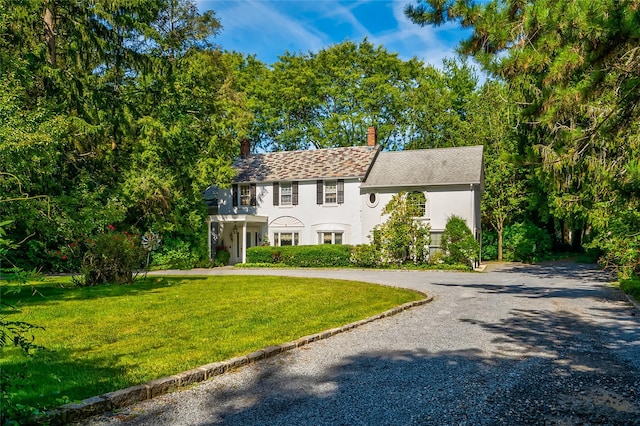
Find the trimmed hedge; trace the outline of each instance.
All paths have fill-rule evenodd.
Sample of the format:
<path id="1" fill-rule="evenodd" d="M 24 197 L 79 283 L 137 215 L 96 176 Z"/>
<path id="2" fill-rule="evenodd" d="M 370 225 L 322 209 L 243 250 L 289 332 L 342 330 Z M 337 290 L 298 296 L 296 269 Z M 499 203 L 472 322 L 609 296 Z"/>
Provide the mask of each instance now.
<path id="1" fill-rule="evenodd" d="M 268 246 L 256 247 L 252 247 L 247 250 L 247 263 L 254 264 L 281 264 L 286 266 L 299 267 L 343 267 L 352 266 L 350 261 L 352 246 L 346 245 L 330 245 L 289 246 L 279 247 Z"/>

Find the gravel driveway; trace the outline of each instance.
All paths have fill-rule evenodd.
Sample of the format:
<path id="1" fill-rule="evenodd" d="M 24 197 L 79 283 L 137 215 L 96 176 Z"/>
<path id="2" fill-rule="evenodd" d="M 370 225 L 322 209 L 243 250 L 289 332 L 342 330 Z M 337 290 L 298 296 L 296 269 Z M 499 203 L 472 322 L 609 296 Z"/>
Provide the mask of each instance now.
<path id="1" fill-rule="evenodd" d="M 392 425 L 597 424 L 640 425 L 640 323 L 637 311 L 621 294 L 607 285 L 607 277 L 590 266 L 570 263 L 554 263 L 534 266 L 500 266 L 483 273 L 334 270 L 225 270 L 212 273 L 309 276 L 360 280 L 422 290 L 436 297 L 431 303 L 242 368 L 193 387 L 83 422 L 93 425 L 119 424 L 188 425 L 228 424 L 233 425 Z"/>

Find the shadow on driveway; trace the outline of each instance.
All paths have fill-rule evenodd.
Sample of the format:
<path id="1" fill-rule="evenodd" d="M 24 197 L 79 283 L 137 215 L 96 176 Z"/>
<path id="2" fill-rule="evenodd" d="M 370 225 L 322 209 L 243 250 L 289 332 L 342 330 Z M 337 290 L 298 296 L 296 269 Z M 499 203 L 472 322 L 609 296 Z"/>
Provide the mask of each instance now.
<path id="1" fill-rule="evenodd" d="M 640 336 L 638 320 L 610 321 L 606 318 L 625 316 L 618 308 L 611 308 L 609 312 L 601 312 L 603 322 L 592 322 L 566 311 L 557 312 L 515 309 L 507 319 L 494 323 L 481 322 L 465 319 L 460 322 L 471 323 L 491 333 L 498 353 L 487 353 L 478 349 L 432 352 L 426 350 L 367 352 L 348 358 L 333 368 L 320 374 L 290 368 L 288 357 L 284 356 L 254 367 L 260 371 L 250 384 L 221 383 L 209 391 L 203 410 L 208 424 L 247 425 L 266 424 L 274 425 L 297 424 L 329 425 L 442 424 L 492 425 L 497 424 L 590 424 L 631 425 L 640 423 L 639 379 L 638 362 Z M 157 412 L 149 411 L 135 420 L 140 424 L 153 422 Z"/>

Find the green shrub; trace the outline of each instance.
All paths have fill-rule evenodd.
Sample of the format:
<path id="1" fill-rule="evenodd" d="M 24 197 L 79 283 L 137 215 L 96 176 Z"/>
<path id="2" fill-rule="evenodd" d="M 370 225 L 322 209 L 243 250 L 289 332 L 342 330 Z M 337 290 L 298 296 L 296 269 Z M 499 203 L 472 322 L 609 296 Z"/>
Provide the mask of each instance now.
<path id="1" fill-rule="evenodd" d="M 436 252 L 430 255 L 429 258 L 429 265 L 442 265 L 446 264 L 445 258 L 446 258 L 445 254 L 441 251 L 436 251 Z"/>
<path id="2" fill-rule="evenodd" d="M 351 253 L 350 262 L 356 266 L 369 268 L 378 266 L 380 261 L 380 254 L 374 245 L 368 244 L 361 244 L 353 247 Z"/>
<path id="3" fill-rule="evenodd" d="M 496 232 L 490 231 L 486 231 L 482 233 L 482 260 L 497 260 L 498 256 L 498 237 Z M 504 246 L 503 248 L 503 258 L 504 256 Z"/>
<path id="4" fill-rule="evenodd" d="M 311 245 L 307 246 L 294 246 L 276 247 L 266 246 L 249 248 L 247 251 L 247 263 L 256 264 L 282 264 L 287 266 L 300 267 L 335 267 L 350 266 L 351 250 L 351 246 L 345 245 Z"/>
<path id="5" fill-rule="evenodd" d="M 195 253 L 187 242 L 174 239 L 167 239 L 166 243 L 156 252 L 152 253 L 152 265 L 153 269 L 192 269 L 200 257 Z"/>
<path id="6" fill-rule="evenodd" d="M 81 278 L 75 280 L 78 285 L 91 286 L 109 283 L 116 284 L 133 283 L 135 276 L 135 271 L 143 267 L 147 252 L 142 248 L 139 239 L 127 233 L 121 233 L 113 232 L 113 227 L 109 225 L 109 231 L 92 238 L 88 238 L 80 269 Z"/>
<path id="7" fill-rule="evenodd" d="M 216 247 L 216 251 L 214 259 L 214 266 L 224 266 L 228 265 L 230 260 L 230 256 L 231 256 L 229 251 L 223 247 Z"/>
<path id="8" fill-rule="evenodd" d="M 478 260 L 479 250 L 479 244 L 475 239 L 471 231 L 464 220 L 460 217 L 453 215 L 448 220 L 442 235 L 441 244 L 441 248 L 445 255 L 444 261 L 449 264 L 460 264 L 473 266 L 474 261 Z"/>
<path id="9" fill-rule="evenodd" d="M 535 226 L 529 222 L 506 225 L 503 234 L 503 260 L 508 261 L 518 261 L 525 262 L 538 261 L 548 257 L 551 254 L 552 242 L 551 238 L 545 229 Z M 482 257 L 483 260 L 493 260 L 497 259 L 498 247 L 498 242 L 497 233 L 492 231 L 483 232 Z"/>
<path id="10" fill-rule="evenodd" d="M 505 227 L 504 233 L 503 252 L 503 259 L 508 260 L 526 262 L 539 261 L 551 252 L 552 244 L 551 238 L 545 230 L 527 222 L 523 223 L 518 223 Z"/>

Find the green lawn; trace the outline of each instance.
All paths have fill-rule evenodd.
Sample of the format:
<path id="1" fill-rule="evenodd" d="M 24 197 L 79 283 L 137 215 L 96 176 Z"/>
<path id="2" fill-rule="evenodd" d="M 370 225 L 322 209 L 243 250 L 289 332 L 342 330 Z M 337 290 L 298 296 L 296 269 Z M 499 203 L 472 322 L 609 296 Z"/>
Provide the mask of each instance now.
<path id="1" fill-rule="evenodd" d="M 640 301 L 640 276 L 635 276 L 635 275 L 625 279 L 620 279 L 619 284 L 620 288 L 626 293 L 630 294 L 635 300 Z"/>
<path id="2" fill-rule="evenodd" d="M 223 360 L 365 318 L 406 302 L 417 300 L 423 297 L 414 292 L 358 282 L 305 278 L 224 276 L 220 277 L 171 277 L 149 278 L 131 285 L 84 288 L 63 288 L 60 280 L 35 285 L 40 295 L 34 295 L 25 287 L 19 295 L 3 294 L 3 301 L 16 305 L 19 312 L 4 314 L 8 320 L 25 321 L 46 327 L 46 331 L 35 331 L 36 343 L 48 348 L 28 358 L 16 349 L 7 347 L 2 352 L 1 367 L 6 372 L 23 374 L 24 387 L 9 389 L 14 402 L 37 407 L 59 405 L 64 402 L 79 400 L 173 374 L 209 363 Z"/>

